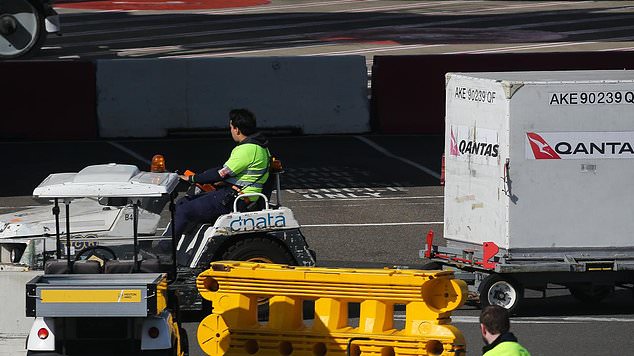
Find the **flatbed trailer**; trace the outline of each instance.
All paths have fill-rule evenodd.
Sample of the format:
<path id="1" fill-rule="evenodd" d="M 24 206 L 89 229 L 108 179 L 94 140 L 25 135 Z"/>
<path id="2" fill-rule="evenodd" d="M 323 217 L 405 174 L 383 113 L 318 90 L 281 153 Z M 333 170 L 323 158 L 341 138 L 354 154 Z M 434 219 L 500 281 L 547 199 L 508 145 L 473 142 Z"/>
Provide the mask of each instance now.
<path id="1" fill-rule="evenodd" d="M 634 122 L 631 117 L 634 100 L 634 71 L 560 71 L 552 72 L 447 73 L 446 98 L 444 220 L 443 238 L 447 241 L 446 246 L 437 246 L 430 235 L 421 256 L 462 272 L 461 276 L 470 282 L 482 305 L 497 304 L 513 310 L 520 305 L 525 289 L 545 291 L 551 287 L 568 288 L 574 297 L 587 302 L 598 302 L 619 286 L 632 289 L 634 282 L 634 222 L 631 205 L 634 198 L 634 186 L 630 183 L 634 172 Z"/>
<path id="2" fill-rule="evenodd" d="M 545 298 L 547 289 L 567 288 L 575 298 L 588 303 L 597 303 L 610 294 L 616 286 L 634 291 L 634 257 L 625 255 L 616 249 L 611 253 L 602 249 L 601 254 L 595 254 L 590 258 L 586 251 L 562 250 L 549 252 L 524 250 L 519 253 L 502 250 L 493 242 L 485 242 L 482 246 L 450 243 L 448 247 L 434 245 L 434 235 L 431 231 L 427 236 L 425 248 L 419 252 L 420 257 L 431 261 L 426 268 L 453 269 L 457 278 L 467 281 L 470 295 L 475 296 L 482 306 L 496 304 L 513 311 L 520 307 L 526 289 L 541 291 Z"/>

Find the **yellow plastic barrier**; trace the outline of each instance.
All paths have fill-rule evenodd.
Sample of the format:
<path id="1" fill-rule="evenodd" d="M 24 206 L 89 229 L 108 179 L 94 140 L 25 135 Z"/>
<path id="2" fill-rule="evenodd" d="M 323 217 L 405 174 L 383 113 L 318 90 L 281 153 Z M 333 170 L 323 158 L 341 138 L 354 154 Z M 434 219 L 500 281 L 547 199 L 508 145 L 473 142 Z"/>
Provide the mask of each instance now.
<path id="1" fill-rule="evenodd" d="M 422 355 L 464 355 L 465 341 L 460 331 L 450 324 L 450 312 L 460 307 L 466 299 L 467 289 L 465 282 L 453 278 L 453 271 L 398 270 L 394 269 L 348 269 L 304 267 L 229 261 L 213 262 L 211 268 L 197 276 L 197 287 L 203 298 L 212 301 L 213 312 L 200 323 L 197 336 L 202 350 L 210 355 L 279 355 L 322 356 L 326 355 L 381 356 Z M 360 303 L 359 327 L 350 326 L 348 322 L 348 303 Z M 394 305 L 405 305 L 405 329 L 394 329 Z M 258 301 L 269 297 L 269 322 L 258 322 Z M 303 321 L 303 305 L 305 300 L 314 300 L 314 319 Z"/>

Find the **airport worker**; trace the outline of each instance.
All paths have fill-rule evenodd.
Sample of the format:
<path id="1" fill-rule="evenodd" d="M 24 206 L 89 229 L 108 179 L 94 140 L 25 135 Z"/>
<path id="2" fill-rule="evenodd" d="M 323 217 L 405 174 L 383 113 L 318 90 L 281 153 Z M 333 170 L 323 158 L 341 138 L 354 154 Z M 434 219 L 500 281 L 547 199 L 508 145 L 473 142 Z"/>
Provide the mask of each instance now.
<path id="1" fill-rule="evenodd" d="M 503 307 L 495 305 L 484 307 L 479 318 L 482 336 L 484 342 L 483 353 L 484 356 L 530 356 L 528 350 L 518 343 L 517 338 L 510 331 L 510 321 L 508 311 Z"/>
<path id="2" fill-rule="evenodd" d="M 176 203 L 175 218 L 173 225 L 177 237 L 182 235 L 189 224 L 206 221 L 213 221 L 219 216 L 230 212 L 233 208 L 233 203 L 237 195 L 241 193 L 260 193 L 269 175 L 269 165 L 271 157 L 268 147 L 268 140 L 257 130 L 255 114 L 246 109 L 234 109 L 229 112 L 229 125 L 232 138 L 237 144 L 233 149 L 228 159 L 221 167 L 210 169 L 202 173 L 188 176 L 181 175 L 180 178 L 191 183 L 201 184 L 214 183 L 215 190 L 191 197 L 187 196 L 181 199 Z M 249 197 L 251 203 L 256 201 L 258 197 Z"/>

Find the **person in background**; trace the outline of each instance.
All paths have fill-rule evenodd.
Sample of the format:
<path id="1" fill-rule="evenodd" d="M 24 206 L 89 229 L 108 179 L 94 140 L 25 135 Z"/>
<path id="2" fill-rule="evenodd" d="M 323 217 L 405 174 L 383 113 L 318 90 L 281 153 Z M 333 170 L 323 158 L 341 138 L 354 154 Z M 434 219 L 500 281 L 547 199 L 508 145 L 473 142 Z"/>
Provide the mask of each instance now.
<path id="1" fill-rule="evenodd" d="M 483 353 L 484 356 L 530 356 L 528 350 L 518 343 L 517 338 L 510 331 L 510 321 L 508 311 L 503 307 L 495 305 L 491 305 L 482 309 L 481 314 L 479 318 L 482 336 L 484 342 Z"/>

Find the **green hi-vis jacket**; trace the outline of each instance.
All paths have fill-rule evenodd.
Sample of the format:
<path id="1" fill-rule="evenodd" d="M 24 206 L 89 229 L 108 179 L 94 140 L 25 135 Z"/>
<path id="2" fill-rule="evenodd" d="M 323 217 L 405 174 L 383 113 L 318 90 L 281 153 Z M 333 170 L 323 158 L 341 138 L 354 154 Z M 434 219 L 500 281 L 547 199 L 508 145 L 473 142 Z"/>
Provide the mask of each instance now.
<path id="1" fill-rule="evenodd" d="M 530 353 L 523 346 L 516 342 L 507 341 L 499 344 L 494 348 L 484 354 L 484 356 L 530 356 Z"/>
<path id="2" fill-rule="evenodd" d="M 261 193 L 263 187 L 269 176 L 269 166 L 270 154 L 267 148 L 255 143 L 251 140 L 246 139 L 245 142 L 238 145 L 233 149 L 229 158 L 223 166 L 231 171 L 230 176 L 224 180 L 241 188 L 243 193 Z M 256 197 L 251 197 L 252 202 L 258 199 Z"/>
<path id="3" fill-rule="evenodd" d="M 517 342 L 517 339 L 512 333 L 508 332 L 501 335 L 490 345 L 485 346 L 483 349 L 483 356 L 530 356 L 530 354 L 526 348 L 525 348 Z"/>

